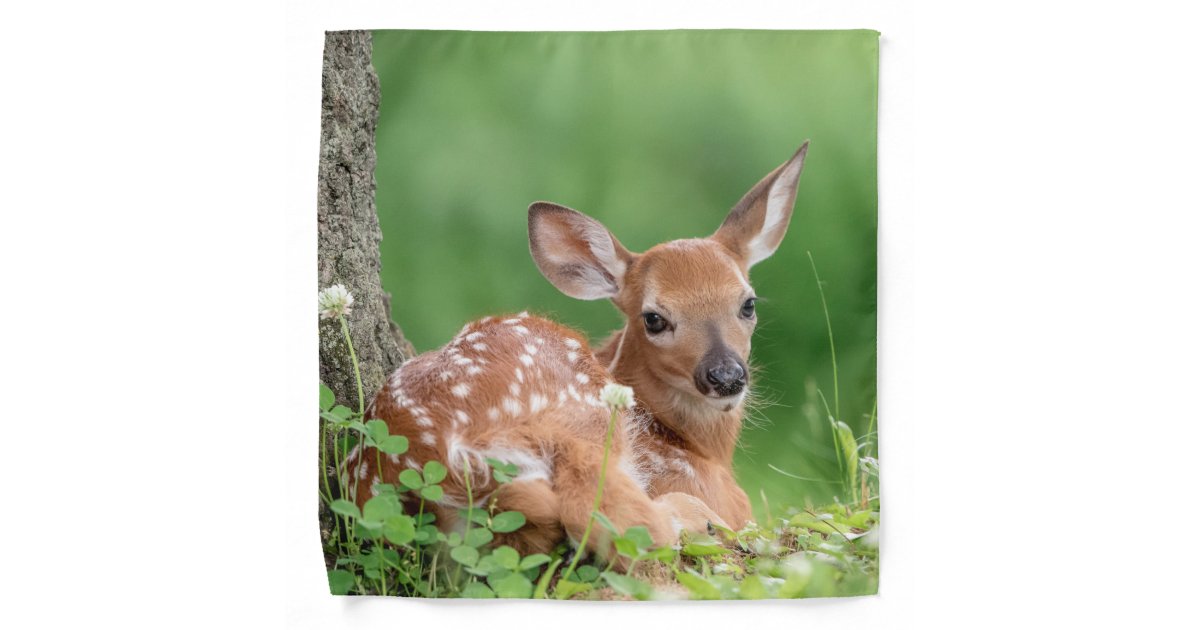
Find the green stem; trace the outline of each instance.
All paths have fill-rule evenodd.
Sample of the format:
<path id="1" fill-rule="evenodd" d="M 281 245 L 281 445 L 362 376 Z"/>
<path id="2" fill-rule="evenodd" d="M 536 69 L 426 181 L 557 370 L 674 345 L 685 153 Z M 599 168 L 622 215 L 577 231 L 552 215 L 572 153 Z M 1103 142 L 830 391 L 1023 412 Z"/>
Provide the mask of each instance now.
<path id="1" fill-rule="evenodd" d="M 473 496 L 471 484 L 471 471 L 469 462 L 469 458 L 463 458 L 464 478 L 464 482 L 467 498 L 467 508 L 466 523 L 463 535 L 463 544 L 467 544 L 467 537 L 471 529 L 473 510 Z M 453 585 L 458 585 L 461 572 L 461 564 L 456 564 L 455 572 L 453 580 Z"/>
<path id="2" fill-rule="evenodd" d="M 549 583 L 558 567 L 562 562 L 562 558 L 557 558 L 551 562 L 539 580 L 533 595 L 533 599 L 544 599 L 548 597 L 547 594 Z"/>
<path id="3" fill-rule="evenodd" d="M 817 392 L 820 397 L 826 412 L 828 421 L 831 428 L 835 453 L 839 468 L 840 483 L 845 490 L 847 483 L 847 467 L 843 462 L 842 451 L 838 429 L 834 418 L 822 391 L 818 388 Z"/>
<path id="4" fill-rule="evenodd" d="M 601 469 L 596 492 L 593 503 L 593 507 L 583 534 L 576 554 L 568 568 L 561 574 L 565 577 L 572 576 L 579 561 L 586 551 L 586 545 L 595 520 L 595 515 L 598 511 L 601 503 L 606 478 L 607 466 L 617 415 L 617 410 L 613 407 L 610 414 L 610 420 L 608 424 L 604 446 Z"/>
<path id="5" fill-rule="evenodd" d="M 386 562 L 384 558 L 382 541 L 381 539 L 376 541 L 376 552 L 379 557 L 379 565 L 380 577 L 381 593 L 384 597 L 388 595 L 386 580 Z"/>
<path id="6" fill-rule="evenodd" d="M 364 396 L 359 365 L 357 360 L 348 325 L 344 315 L 339 315 L 339 320 L 346 340 L 354 370 L 356 381 L 359 404 L 358 412 L 361 417 L 365 414 Z"/>
<path id="7" fill-rule="evenodd" d="M 807 252 L 817 285 L 827 325 L 827 330 L 831 351 L 831 355 L 833 370 L 834 400 L 834 406 L 835 416 L 840 420 L 840 404 L 838 384 L 838 365 L 836 355 L 836 351 L 830 316 L 822 286 L 811 251 Z"/>
<path id="8" fill-rule="evenodd" d="M 867 438 L 873 440 L 876 457 L 878 457 L 878 436 L 871 437 L 874 430 L 877 414 L 877 399 L 873 405 L 866 434 Z"/>
<path id="9" fill-rule="evenodd" d="M 437 592 L 436 582 L 437 564 L 439 556 L 439 552 L 435 550 L 431 564 L 430 579 L 429 592 L 435 596 Z"/>
<path id="10" fill-rule="evenodd" d="M 421 578 L 422 562 L 422 548 L 419 542 L 416 546 L 417 581 L 419 582 Z M 418 530 L 422 525 L 425 502 L 424 497 L 421 497 L 419 505 L 417 521 Z"/>
<path id="11" fill-rule="evenodd" d="M 359 405 L 358 410 L 359 420 L 365 421 L 365 401 L 360 370 L 347 321 L 344 315 L 339 315 L 339 319 L 346 342 L 354 370 Z M 376 447 L 377 472 L 382 481 L 382 468 L 380 451 Z M 357 498 L 358 476 L 354 475 L 355 501 Z M 361 456 L 366 457 L 365 440 L 360 450 Z"/>
<path id="12" fill-rule="evenodd" d="M 348 492 L 350 471 L 346 463 L 346 454 L 340 430 L 335 429 L 332 436 L 334 441 L 333 448 L 335 480 L 339 491 L 339 497 L 345 499 L 350 498 Z M 348 518 L 334 515 L 345 535 L 344 545 L 348 548 L 352 541 L 354 535 L 352 526 Z M 339 471 L 346 471 L 345 482 Z M 339 546 L 344 543 L 339 537 Z"/>
<path id="13" fill-rule="evenodd" d="M 321 418 L 321 476 L 325 491 L 324 499 L 327 505 L 331 504 L 333 499 L 331 487 L 329 482 L 328 461 L 327 456 L 328 446 L 327 442 L 329 430 L 325 420 Z M 342 543 L 342 537 L 341 532 L 343 528 L 341 517 L 337 514 L 332 514 L 333 522 L 333 530 L 331 533 L 335 548 L 340 550 Z M 336 452 L 335 454 L 335 475 L 336 473 Z"/>
<path id="14" fill-rule="evenodd" d="M 332 494 L 328 478 L 327 449 L 328 429 L 326 425 L 326 420 L 320 418 L 321 442 L 320 446 L 321 450 L 320 458 L 321 476 L 325 492 L 323 498 L 327 504 L 332 503 Z"/>
<path id="15" fill-rule="evenodd" d="M 380 480 L 381 484 L 383 483 L 383 469 L 381 461 L 381 450 L 377 447 L 375 448 L 376 453 L 377 475 Z"/>

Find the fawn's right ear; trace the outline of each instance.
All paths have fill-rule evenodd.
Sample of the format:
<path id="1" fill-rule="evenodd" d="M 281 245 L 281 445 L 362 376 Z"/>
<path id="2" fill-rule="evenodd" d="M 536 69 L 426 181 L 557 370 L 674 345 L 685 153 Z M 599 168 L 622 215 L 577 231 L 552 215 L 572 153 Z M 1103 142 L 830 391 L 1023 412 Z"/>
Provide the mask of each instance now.
<path id="1" fill-rule="evenodd" d="M 779 246 L 787 229 L 796 199 L 798 182 L 802 171 L 809 144 L 806 140 L 793 157 L 770 173 L 755 185 L 738 203 L 731 211 L 713 238 L 738 254 L 748 268 L 772 255 Z"/>
<path id="2" fill-rule="evenodd" d="M 535 202 L 529 208 L 528 228 L 531 254 L 539 270 L 554 286 L 567 295 L 579 299 L 590 300 L 615 297 L 624 285 L 624 275 L 634 256 L 598 221 L 569 208 L 549 202 Z"/>

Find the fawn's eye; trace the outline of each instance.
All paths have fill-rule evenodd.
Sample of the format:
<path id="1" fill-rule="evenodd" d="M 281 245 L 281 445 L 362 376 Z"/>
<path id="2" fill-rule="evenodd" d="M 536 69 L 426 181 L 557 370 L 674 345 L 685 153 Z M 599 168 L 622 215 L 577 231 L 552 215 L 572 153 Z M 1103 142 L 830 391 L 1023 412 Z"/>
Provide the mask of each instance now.
<path id="1" fill-rule="evenodd" d="M 664 318 L 658 314 L 653 312 L 647 312 L 642 315 L 646 329 L 651 334 L 656 334 L 660 333 L 666 329 L 668 324 Z"/>
<path id="2" fill-rule="evenodd" d="M 755 302 L 757 298 L 748 298 L 742 305 L 740 311 L 741 317 L 749 319 L 755 316 Z"/>

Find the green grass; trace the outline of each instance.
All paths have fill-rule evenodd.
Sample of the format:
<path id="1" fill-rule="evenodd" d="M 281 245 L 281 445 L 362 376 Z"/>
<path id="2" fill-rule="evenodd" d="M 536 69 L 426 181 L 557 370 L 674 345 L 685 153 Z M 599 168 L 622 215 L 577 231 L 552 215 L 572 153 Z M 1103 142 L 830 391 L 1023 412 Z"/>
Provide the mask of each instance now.
<path id="1" fill-rule="evenodd" d="M 566 562 L 567 545 L 562 544 L 550 554 L 521 555 L 509 546 L 491 547 L 495 534 L 516 531 L 526 524 L 520 512 L 497 510 L 494 500 L 485 507 L 459 510 L 467 526 L 463 533 L 439 531 L 434 515 L 424 511 L 425 501 L 439 500 L 448 470 L 432 460 L 421 471 L 405 470 L 395 484 L 381 482 L 361 510 L 352 501 L 320 494 L 332 515 L 323 532 L 331 593 L 341 595 L 392 595 L 450 598 L 663 599 L 754 599 L 846 596 L 876 593 L 878 586 L 878 525 L 877 466 L 861 465 L 861 490 L 851 504 L 835 503 L 818 507 L 792 507 L 737 532 L 714 526 L 709 535 L 684 535 L 678 545 L 656 548 L 644 526 L 618 531 L 601 513 L 594 513 L 596 523 L 608 529 L 617 553 L 607 564 Z M 320 411 L 324 427 L 336 445 L 349 438 L 386 453 L 404 454 L 408 443 L 400 436 L 390 436 L 381 420 L 362 421 L 361 414 L 334 403 L 332 392 L 322 385 Z M 498 483 L 508 483 L 517 470 L 512 464 L 493 460 L 491 474 Z M 417 514 L 406 514 L 400 496 L 409 493 L 421 498 Z M 346 449 L 335 448 L 333 468 L 339 469 Z M 344 479 L 338 481 L 341 497 L 351 493 Z M 628 569 L 615 570 L 620 557 Z M 859 446 L 852 436 L 847 436 L 857 453 Z M 472 478 L 468 468 L 463 479 Z"/>

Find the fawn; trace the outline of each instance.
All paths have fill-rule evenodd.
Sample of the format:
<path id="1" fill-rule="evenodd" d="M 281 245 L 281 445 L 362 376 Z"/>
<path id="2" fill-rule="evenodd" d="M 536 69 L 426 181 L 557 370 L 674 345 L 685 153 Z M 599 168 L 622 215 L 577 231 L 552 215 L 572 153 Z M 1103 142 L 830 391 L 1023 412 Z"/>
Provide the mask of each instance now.
<path id="1" fill-rule="evenodd" d="M 393 481 L 405 467 L 418 468 L 430 459 L 445 463 L 450 472 L 442 500 L 432 507 L 441 529 L 460 526 L 459 508 L 466 507 L 468 480 L 478 506 L 494 499 L 499 509 L 522 511 L 528 524 L 502 539 L 524 553 L 549 552 L 565 535 L 578 542 L 590 518 L 610 413 L 597 395 L 610 380 L 633 387 L 638 404 L 618 417 L 600 510 L 621 530 L 642 524 L 657 544 L 675 544 L 681 530 L 705 532 L 710 522 L 739 529 L 752 517 L 747 496 L 733 478 L 732 457 L 741 427 L 749 377 L 747 363 L 755 322 L 755 298 L 747 270 L 776 251 L 788 226 L 807 149 L 806 141 L 793 157 L 767 175 L 741 199 L 712 237 L 669 241 L 640 254 L 629 252 L 600 222 L 564 206 L 540 201 L 529 206 L 529 250 L 540 272 L 563 293 L 582 300 L 611 299 L 627 322 L 594 352 L 580 332 L 529 314 L 485 318 L 467 324 L 448 345 L 410 360 L 392 374 L 369 408 L 368 417 L 386 420 L 392 433 L 410 438 L 407 455 L 382 457 L 382 471 L 376 469 L 376 458 L 355 449 L 347 459 L 350 476 L 371 488 L 381 480 Z M 511 483 L 496 484 L 489 473 L 487 458 L 510 462 L 520 470 Z M 589 540 L 590 550 L 607 557 L 610 544 L 603 531 Z M 374 491 L 356 495 L 360 507 Z"/>

